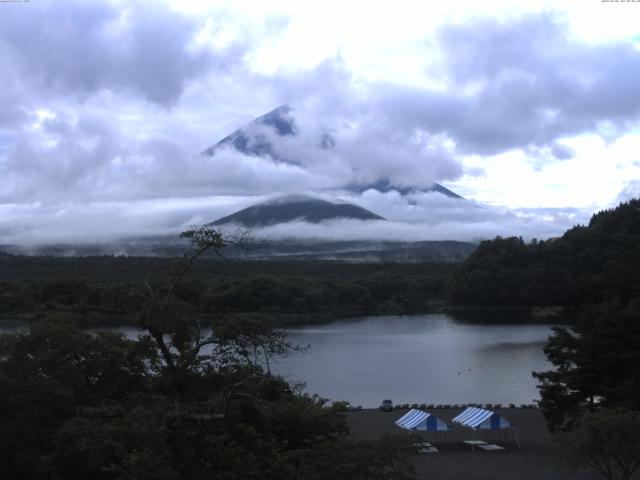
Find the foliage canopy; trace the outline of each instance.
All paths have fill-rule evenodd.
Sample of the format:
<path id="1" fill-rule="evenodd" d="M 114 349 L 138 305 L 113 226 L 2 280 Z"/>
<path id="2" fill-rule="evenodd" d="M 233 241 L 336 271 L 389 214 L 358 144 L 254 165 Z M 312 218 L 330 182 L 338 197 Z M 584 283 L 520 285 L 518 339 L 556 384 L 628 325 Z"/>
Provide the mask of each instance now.
<path id="1" fill-rule="evenodd" d="M 226 240 L 209 230 L 189 233 L 196 247 L 169 281 L 128 287 L 124 295 L 139 308 L 138 321 L 143 333 L 135 340 L 114 332 L 86 332 L 63 311 L 33 324 L 28 332 L 0 335 L 0 477 L 17 480 L 38 479 L 68 480 L 92 478 L 101 480 L 178 479 L 275 479 L 354 478 L 354 468 L 366 467 L 370 479 L 413 479 L 413 467 L 406 456 L 410 453 L 408 439 L 363 443 L 349 440 L 344 416 L 323 399 L 303 393 L 269 371 L 269 359 L 298 350 L 283 333 L 259 321 L 222 319 L 202 329 L 196 311 L 176 293 L 195 260 L 207 250 L 224 248 Z"/>

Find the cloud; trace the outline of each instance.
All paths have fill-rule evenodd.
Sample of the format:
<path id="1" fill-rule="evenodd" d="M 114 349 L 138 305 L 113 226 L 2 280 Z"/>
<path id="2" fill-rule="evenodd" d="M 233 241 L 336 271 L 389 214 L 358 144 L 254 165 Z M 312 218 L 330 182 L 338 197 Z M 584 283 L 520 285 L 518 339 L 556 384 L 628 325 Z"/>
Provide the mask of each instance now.
<path id="1" fill-rule="evenodd" d="M 636 122 L 640 114 L 640 91 L 635 87 L 640 81 L 640 51 L 630 42 L 621 41 L 591 45 L 573 38 L 561 20 L 550 14 L 525 15 L 508 23 L 486 18 L 442 26 L 433 43 L 439 50 L 438 61 L 432 62 L 429 73 L 438 82 L 438 87 L 408 87 L 396 84 L 381 85 L 374 95 L 378 106 L 408 128 L 420 128 L 435 134 L 440 133 L 452 139 L 460 152 L 468 154 L 493 155 L 512 149 L 532 147 L 553 147 L 556 158 L 566 158 L 570 153 L 557 147 L 556 141 L 564 137 L 594 132 L 604 134 L 604 125 L 614 137 L 625 130 L 629 122 Z"/>
<path id="2" fill-rule="evenodd" d="M 276 191 L 282 192 L 321 188 L 332 185 L 334 180 L 320 172 L 313 172 L 299 166 L 274 161 L 270 158 L 246 155 L 231 148 L 220 149 L 214 157 L 193 155 L 189 145 L 172 138 L 154 137 L 133 141 L 121 131 L 114 128 L 100 117 L 84 115 L 75 118 L 52 118 L 42 123 L 39 133 L 45 140 L 40 142 L 24 135 L 10 150 L 2 167 L 5 181 L 0 186 L 0 202 L 77 202 L 114 201 L 219 195 L 267 194 Z"/>
<path id="3" fill-rule="evenodd" d="M 250 197 L 239 197 L 217 197 L 171 198 L 144 200 L 76 202 L 60 202 L 53 204 L 36 202 L 30 203 L 10 203 L 0 204 L 0 244 L 8 244 L 97 243 L 105 243 L 124 238 L 156 236 L 167 236 L 167 238 L 177 238 L 178 233 L 195 225 L 199 225 L 225 215 L 230 211 L 247 207 L 257 199 Z"/>
<path id="4" fill-rule="evenodd" d="M 578 223 L 577 219 L 589 218 L 587 213 L 574 211 L 566 212 L 558 210 L 543 218 L 530 212 L 530 216 L 518 215 L 503 211 L 490 209 L 479 214 L 473 213 L 467 216 L 460 213 L 452 216 L 447 212 L 439 212 L 435 215 L 431 215 L 429 222 L 419 223 L 410 223 L 399 221 L 364 221 L 340 219 L 314 224 L 299 221 L 267 227 L 253 232 L 256 237 L 274 240 L 298 238 L 296 239 L 342 241 L 356 240 L 367 241 L 392 241 L 409 242 L 431 240 L 450 240 L 476 242 L 497 236 L 521 236 L 527 240 L 535 238 L 544 239 L 559 236 L 565 231 Z"/>
<path id="5" fill-rule="evenodd" d="M 554 157 L 559 160 L 567 160 L 573 158 L 575 155 L 575 150 L 571 148 L 571 147 L 567 145 L 563 145 L 562 143 L 555 142 L 551 147 L 551 152 Z"/>
<path id="6" fill-rule="evenodd" d="M 462 167 L 443 138 L 425 133 L 399 130 L 384 115 L 368 114 L 350 115 L 340 112 L 338 108 L 330 115 L 319 116 L 314 112 L 294 108 L 291 115 L 298 130 L 298 135 L 279 136 L 270 128 L 262 128 L 260 135 L 272 144 L 276 158 L 284 159 L 327 181 L 318 184 L 318 189 L 330 187 L 343 187 L 349 184 L 369 184 L 381 179 L 390 180 L 393 185 L 404 186 L 431 187 L 437 181 L 456 178 L 462 174 Z M 256 134 L 248 129 L 247 134 Z"/>
<path id="7" fill-rule="evenodd" d="M 298 221 L 254 230 L 252 234 L 259 239 L 274 240 L 293 238 L 319 240 L 373 240 L 396 241 L 452 240 L 475 242 L 500 235 L 543 239 L 560 235 L 568 228 L 588 221 L 590 212 L 578 209 L 521 210 L 513 212 L 502 208 L 482 207 L 471 202 L 447 198 L 433 193 L 419 194 L 410 199 L 393 192 L 384 193 L 369 191 L 359 195 L 346 192 L 324 195 L 325 199 L 352 202 L 387 217 L 388 221 L 333 220 L 315 224 Z M 179 232 L 195 225 L 200 225 L 259 202 L 268 200 L 271 196 L 215 196 L 217 197 L 177 198 L 113 202 L 67 202 L 55 204 L 29 203 L 0 205 L 0 244 L 82 244 L 107 243 L 124 238 L 158 236 L 176 239 Z"/>
<path id="8" fill-rule="evenodd" d="M 194 41 L 196 36 L 203 27 L 202 23 L 169 8 L 165 3 L 133 2 L 124 9 L 112 2 L 86 2 L 73 0 L 62 7 L 58 2 L 50 1 L 33 2 L 28 8 L 4 9 L 0 21 L 0 49 L 3 53 L 2 70 L 26 83 L 30 89 L 53 95 L 67 95 L 78 98 L 85 98 L 103 89 L 115 90 L 126 89 L 142 95 L 149 101 L 163 105 L 172 105 L 178 100 L 188 82 L 224 63 L 229 63 L 239 53 L 229 46 L 228 51 L 218 52 L 219 59 L 210 49 L 198 47 Z"/>
<path id="9" fill-rule="evenodd" d="M 640 198 L 640 180 L 633 180 L 628 182 L 624 189 L 620 192 L 616 199 L 616 203 L 625 202 L 635 199 Z"/>
<path id="10" fill-rule="evenodd" d="M 573 165 L 583 161 L 575 138 L 595 133 L 609 142 L 632 131 L 640 116 L 640 51 L 629 42 L 586 43 L 572 36 L 563 20 L 551 14 L 528 14 L 507 23 L 485 17 L 445 24 L 410 47 L 410 54 L 425 54 L 421 62 L 389 62 L 384 65 L 411 65 L 385 75 L 368 77 L 375 65 L 359 71 L 339 47 L 320 62 L 261 68 L 269 58 L 269 46 L 296 40 L 285 17 L 254 18 L 249 26 L 222 9 L 199 16 L 184 14 L 162 2 L 72 1 L 64 5 L 46 0 L 3 9 L 0 19 L 0 68 L 3 73 L 0 116 L 0 234 L 6 241 L 95 237 L 175 231 L 188 222 L 209 221 L 272 195 L 301 192 L 322 193 L 357 203 L 392 220 L 379 228 L 383 235 L 425 239 L 447 233 L 467 239 L 511 233 L 543 237 L 556 234 L 587 216 L 582 210 L 500 210 L 419 192 L 406 196 L 369 190 L 357 195 L 344 190 L 348 184 L 366 185 L 383 179 L 396 186 L 429 187 L 433 182 L 452 181 L 476 175 L 495 175 L 490 158 L 504 153 L 527 167 L 512 169 L 523 177 L 535 170 L 538 188 L 549 178 L 546 165 Z M 282 159 L 251 156 L 225 148 L 209 159 L 196 153 L 279 104 L 290 104 L 299 135 L 281 138 L 268 128 L 255 130 L 269 139 Z M 507 177 L 499 176 L 501 189 L 482 193 L 507 205 L 518 193 Z M 323 225 L 332 236 L 347 224 Z M 374 236 L 373 224 L 352 231 Z M 589 185 L 574 184 L 575 191 L 588 192 Z"/>

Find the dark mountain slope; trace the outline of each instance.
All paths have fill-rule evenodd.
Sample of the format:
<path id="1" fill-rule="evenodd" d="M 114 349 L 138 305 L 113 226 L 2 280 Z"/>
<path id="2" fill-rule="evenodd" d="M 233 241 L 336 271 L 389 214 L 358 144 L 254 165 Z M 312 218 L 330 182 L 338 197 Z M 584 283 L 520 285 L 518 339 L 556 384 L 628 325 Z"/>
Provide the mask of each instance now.
<path id="1" fill-rule="evenodd" d="M 312 223 L 317 223 L 327 220 L 342 218 L 362 220 L 384 220 L 384 218 L 370 211 L 352 204 L 336 204 L 323 200 L 310 197 L 298 196 L 282 197 L 274 200 L 249 207 L 219 219 L 210 224 L 219 225 L 231 223 L 239 224 L 248 227 L 260 227 L 299 220 L 303 220 Z"/>

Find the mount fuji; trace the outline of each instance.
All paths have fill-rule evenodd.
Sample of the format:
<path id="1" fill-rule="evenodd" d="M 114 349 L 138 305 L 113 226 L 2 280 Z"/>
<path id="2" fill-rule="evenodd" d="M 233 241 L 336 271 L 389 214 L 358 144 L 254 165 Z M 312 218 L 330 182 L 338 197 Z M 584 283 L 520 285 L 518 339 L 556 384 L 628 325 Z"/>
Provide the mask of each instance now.
<path id="1" fill-rule="evenodd" d="M 300 166 L 299 159 L 288 157 L 286 153 L 279 150 L 272 140 L 275 138 L 294 139 L 301 134 L 293 114 L 293 110 L 287 105 L 282 105 L 255 119 L 201 152 L 203 156 L 213 157 L 224 148 L 231 148 L 245 155 L 257 157 L 266 157 L 276 162 Z M 428 187 L 407 185 L 398 183 L 390 178 L 382 176 L 369 182 L 346 181 L 339 187 L 351 193 L 360 193 L 370 190 L 374 190 L 385 193 L 395 190 L 403 196 L 415 192 L 435 192 L 451 198 L 461 199 L 464 198 L 438 183 L 434 183 Z M 334 135 L 329 132 L 324 132 L 319 135 L 317 143 L 320 148 L 329 152 L 336 147 L 337 141 Z"/>

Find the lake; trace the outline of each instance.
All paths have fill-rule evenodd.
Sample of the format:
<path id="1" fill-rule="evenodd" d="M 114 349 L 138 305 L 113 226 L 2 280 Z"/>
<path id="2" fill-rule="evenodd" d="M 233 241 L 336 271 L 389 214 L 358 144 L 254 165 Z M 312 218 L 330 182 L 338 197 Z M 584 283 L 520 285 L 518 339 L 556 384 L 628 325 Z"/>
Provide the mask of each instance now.
<path id="1" fill-rule="evenodd" d="M 305 381 L 306 391 L 334 400 L 347 400 L 354 405 L 374 408 L 386 397 L 397 403 L 439 403 L 444 404 L 467 403 L 530 403 L 538 397 L 535 380 L 530 373 L 551 368 L 542 350 L 551 331 L 550 325 L 530 324 L 476 324 L 457 321 L 452 316 L 441 314 L 411 316 L 379 316 L 339 321 L 328 324 L 289 329 L 292 342 L 302 345 L 309 345 L 309 351 L 278 360 L 271 368 L 293 382 Z M 131 338 L 135 338 L 139 331 L 133 327 L 120 329 Z M 20 328 L 19 324 L 0 326 L 0 332 Z"/>
<path id="2" fill-rule="evenodd" d="M 306 390 L 334 400 L 347 400 L 355 405 L 374 408 L 386 397 L 398 403 L 530 403 L 539 397 L 531 371 L 551 368 L 542 350 L 551 331 L 550 325 L 529 324 L 507 325 L 482 325 L 456 322 L 451 316 L 438 314 L 413 316 L 371 317 L 291 330 L 292 338 L 297 344 L 310 345 L 308 353 L 296 355 L 279 361 L 274 370 L 293 381 L 305 381 L 307 386 Z"/>

